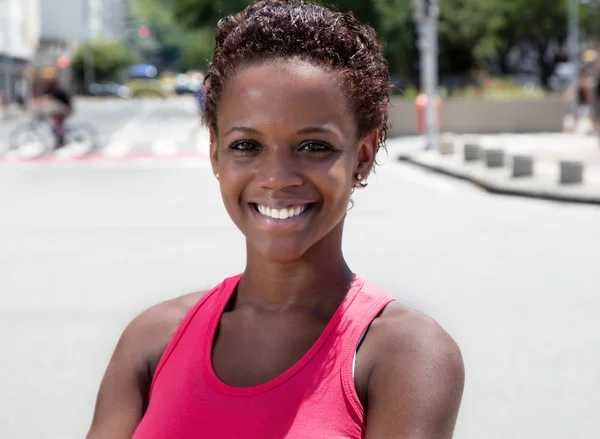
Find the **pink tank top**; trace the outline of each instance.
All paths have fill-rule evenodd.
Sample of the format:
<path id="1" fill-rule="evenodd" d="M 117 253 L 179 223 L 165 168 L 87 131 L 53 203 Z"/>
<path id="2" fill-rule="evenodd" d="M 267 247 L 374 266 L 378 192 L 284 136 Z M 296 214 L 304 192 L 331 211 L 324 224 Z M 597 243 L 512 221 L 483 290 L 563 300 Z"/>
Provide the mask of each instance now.
<path id="1" fill-rule="evenodd" d="M 355 390 L 353 375 L 353 357 L 361 336 L 381 310 L 394 299 L 389 295 L 356 276 L 349 292 L 315 344 L 295 365 L 273 380 L 257 386 L 242 388 L 229 386 L 218 378 L 212 366 L 212 346 L 220 318 L 236 287 L 241 275 L 226 279 L 206 294 L 192 309 L 179 327 L 159 362 L 151 387 L 147 411 L 132 439 L 279 439 L 359 439 L 364 437 L 365 425 L 365 414 Z"/>

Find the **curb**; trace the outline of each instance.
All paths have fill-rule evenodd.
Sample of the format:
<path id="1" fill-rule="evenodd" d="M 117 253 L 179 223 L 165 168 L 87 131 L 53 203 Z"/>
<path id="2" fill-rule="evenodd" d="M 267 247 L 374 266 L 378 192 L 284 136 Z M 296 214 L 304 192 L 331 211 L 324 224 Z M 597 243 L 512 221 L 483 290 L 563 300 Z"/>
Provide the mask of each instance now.
<path id="1" fill-rule="evenodd" d="M 547 191 L 521 190 L 507 188 L 497 184 L 491 183 L 483 179 L 460 173 L 443 167 L 421 162 L 417 159 L 415 159 L 409 155 L 400 155 L 397 160 L 414 165 L 427 170 L 469 182 L 491 193 L 503 195 L 540 199 L 568 203 L 600 205 L 600 195 L 597 197 L 581 195 L 567 195 L 559 194 Z"/>
<path id="2" fill-rule="evenodd" d="M 65 156 L 63 157 L 52 154 L 29 158 L 13 157 L 8 157 L 0 155 L 0 166 L 4 164 L 41 164 L 64 163 L 102 162 L 131 162 L 143 160 L 173 161 L 180 160 L 199 160 L 206 161 L 210 156 L 201 152 L 191 152 L 183 152 L 172 155 L 158 155 L 150 152 L 146 152 L 117 156 L 106 155 L 99 153 L 93 153 L 76 156 Z"/>

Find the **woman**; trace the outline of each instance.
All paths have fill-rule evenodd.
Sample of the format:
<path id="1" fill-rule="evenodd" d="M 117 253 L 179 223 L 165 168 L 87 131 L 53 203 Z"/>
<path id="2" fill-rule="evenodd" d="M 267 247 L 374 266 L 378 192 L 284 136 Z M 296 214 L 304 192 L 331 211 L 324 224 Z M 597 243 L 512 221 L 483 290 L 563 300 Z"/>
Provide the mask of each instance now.
<path id="1" fill-rule="evenodd" d="M 246 237 L 247 264 L 243 274 L 228 278 L 208 292 L 195 293 L 156 305 L 138 316 L 124 331 L 102 381 L 89 439 L 296 438 L 409 438 L 446 439 L 452 437 L 463 389 L 463 366 L 460 352 L 453 340 L 432 320 L 400 304 L 349 270 L 342 253 L 342 231 L 352 191 L 362 186 L 372 170 L 378 149 L 385 143 L 389 100 L 388 69 L 372 29 L 357 22 L 353 17 L 297 0 L 260 2 L 218 23 L 214 56 L 206 83 L 205 122 L 210 129 L 212 169 L 220 184 L 223 202 L 233 221 Z"/>

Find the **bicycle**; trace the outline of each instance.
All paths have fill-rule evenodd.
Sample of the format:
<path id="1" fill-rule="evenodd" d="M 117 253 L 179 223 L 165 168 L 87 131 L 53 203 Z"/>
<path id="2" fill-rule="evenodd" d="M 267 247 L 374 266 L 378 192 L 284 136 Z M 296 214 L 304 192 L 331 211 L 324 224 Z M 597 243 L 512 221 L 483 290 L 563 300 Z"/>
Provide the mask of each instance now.
<path id="1" fill-rule="evenodd" d="M 47 116 L 45 112 L 38 109 L 30 120 L 21 123 L 15 127 L 9 136 L 7 149 L 3 153 L 11 151 L 19 152 L 21 156 L 28 158 L 36 158 L 46 154 L 51 153 L 58 149 L 56 143 L 55 127 L 51 119 Z M 77 151 L 84 151 L 76 156 L 84 156 L 96 152 L 98 148 L 97 136 L 95 130 L 91 124 L 84 122 L 71 123 L 67 121 L 64 126 L 65 134 L 64 139 L 65 145 L 71 147 Z"/>

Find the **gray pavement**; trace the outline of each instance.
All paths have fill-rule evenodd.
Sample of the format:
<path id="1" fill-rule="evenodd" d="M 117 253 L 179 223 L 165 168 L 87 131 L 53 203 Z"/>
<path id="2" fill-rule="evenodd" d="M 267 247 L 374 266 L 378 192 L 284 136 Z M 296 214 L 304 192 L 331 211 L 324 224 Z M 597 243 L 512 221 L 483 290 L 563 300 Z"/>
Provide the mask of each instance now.
<path id="1" fill-rule="evenodd" d="M 464 399 L 455 437 L 459 439 L 597 439 L 600 435 L 598 420 L 600 401 L 600 286 L 598 271 L 600 209 L 592 206 L 493 196 L 471 185 L 396 162 L 393 142 L 389 157 L 370 180 L 368 188 L 355 193 L 356 204 L 348 216 L 345 251 L 352 268 L 402 301 L 436 318 L 454 337 L 463 350 L 467 378 Z M 142 310 L 158 301 L 210 286 L 244 268 L 243 240 L 222 208 L 217 184 L 204 157 L 175 160 L 105 161 L 4 164 L 0 171 L 0 264 L 0 341 L 3 353 L 0 368 L 0 438 L 44 438 L 81 439 L 90 423 L 97 386 L 119 335 L 127 323 Z"/>
<path id="2" fill-rule="evenodd" d="M 203 153 L 207 145 L 198 141 L 197 133 L 202 130 L 199 113 L 194 98 L 188 96 L 165 99 L 134 99 L 130 100 L 79 98 L 75 100 L 75 113 L 70 122 L 74 125 L 81 124 L 92 125 L 99 144 L 97 159 L 112 159 L 145 156 L 173 156 Z M 17 124 L 27 119 L 30 116 L 25 114 L 18 118 L 0 121 L 0 151 L 4 150 L 11 132 Z M 44 160 L 51 161 L 71 160 L 81 157 L 82 153 L 75 145 L 68 145 L 58 153 Z M 12 153 L 8 158 L 12 161 L 28 158 L 26 154 Z M 0 156 L 0 163 L 6 161 L 7 157 Z"/>
<path id="3" fill-rule="evenodd" d="M 430 170 L 469 181 L 491 192 L 498 193 L 573 202 L 600 204 L 600 143 L 598 137 L 578 134 L 545 133 L 523 135 L 515 134 L 503 134 L 479 136 L 467 135 L 446 137 L 439 151 L 423 151 L 418 138 L 404 138 L 394 139 L 390 142 L 400 154 L 399 159 Z M 569 162 L 581 167 L 581 180 L 575 183 L 561 184 L 561 162 Z M 531 175 L 513 177 L 513 165 L 512 161 L 515 156 L 523 157 L 531 161 Z M 493 150 L 495 154 L 503 154 L 504 165 L 491 168 L 485 161 L 486 150 Z M 479 149 L 479 158 L 473 161 L 466 161 L 463 152 L 465 144 L 477 145 Z"/>

